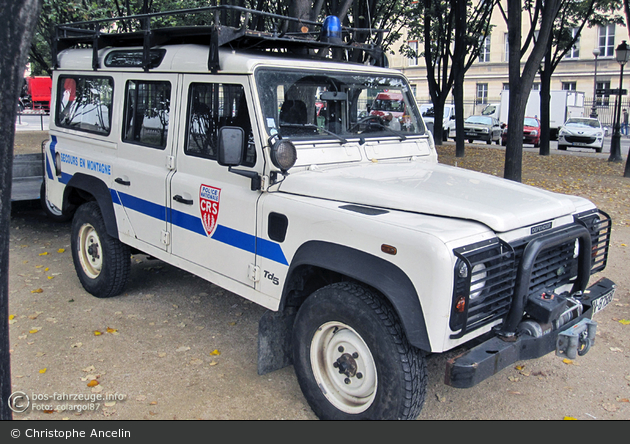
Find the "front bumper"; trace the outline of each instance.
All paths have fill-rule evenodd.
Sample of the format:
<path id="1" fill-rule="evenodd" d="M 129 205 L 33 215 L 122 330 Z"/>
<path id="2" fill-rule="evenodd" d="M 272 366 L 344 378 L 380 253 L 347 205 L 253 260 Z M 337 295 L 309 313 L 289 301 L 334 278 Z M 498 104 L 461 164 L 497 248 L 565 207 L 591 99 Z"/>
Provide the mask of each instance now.
<path id="1" fill-rule="evenodd" d="M 581 328 L 584 319 L 591 319 L 595 311 L 604 307 L 603 301 L 609 303 L 616 286 L 611 280 L 604 278 L 594 284 L 586 290 L 580 300 L 584 308 L 582 315 L 573 319 L 558 329 L 538 337 L 534 337 L 526 333 L 507 339 L 503 339 L 499 336 L 495 336 L 458 356 L 448 361 L 446 367 L 445 384 L 459 388 L 470 388 L 518 361 L 539 358 L 555 350 L 560 354 L 566 351 L 567 337 L 571 337 L 572 329 Z M 589 336 L 594 337 L 595 322 L 589 322 Z"/>

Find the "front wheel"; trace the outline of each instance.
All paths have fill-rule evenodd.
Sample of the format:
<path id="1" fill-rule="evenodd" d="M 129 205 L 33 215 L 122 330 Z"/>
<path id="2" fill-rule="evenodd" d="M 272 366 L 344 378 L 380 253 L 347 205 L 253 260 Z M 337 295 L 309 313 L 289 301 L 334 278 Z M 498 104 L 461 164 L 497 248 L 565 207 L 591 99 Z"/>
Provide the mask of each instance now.
<path id="1" fill-rule="evenodd" d="M 96 202 L 92 201 L 81 205 L 77 210 L 73 218 L 71 243 L 74 266 L 80 281 L 86 291 L 99 298 L 105 298 L 118 295 L 123 289 L 127 281 L 130 269 L 130 251 L 129 247 L 107 233 L 105 225 L 100 208 Z"/>
<path id="2" fill-rule="evenodd" d="M 297 377 L 303 393 L 316 415 L 323 420 L 371 419 L 376 420 L 414 419 L 419 415 L 425 399 L 427 382 L 427 370 L 423 352 L 415 348 L 408 343 L 397 316 L 391 307 L 377 295 L 357 284 L 339 283 L 322 288 L 311 295 L 300 308 L 294 324 L 294 365 Z"/>

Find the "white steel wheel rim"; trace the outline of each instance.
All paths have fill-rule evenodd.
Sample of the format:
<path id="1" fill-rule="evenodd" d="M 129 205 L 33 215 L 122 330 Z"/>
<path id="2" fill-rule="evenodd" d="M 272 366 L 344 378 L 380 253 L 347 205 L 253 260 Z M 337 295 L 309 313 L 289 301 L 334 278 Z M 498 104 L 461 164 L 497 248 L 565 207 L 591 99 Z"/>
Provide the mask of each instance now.
<path id="1" fill-rule="evenodd" d="M 356 331 L 344 323 L 333 321 L 321 325 L 312 337 L 310 353 L 311 365 L 315 380 L 329 402 L 342 411 L 349 414 L 357 414 L 365 411 L 371 406 L 376 396 L 378 380 L 375 362 L 367 344 Z"/>
<path id="2" fill-rule="evenodd" d="M 93 279 L 97 278 L 101 273 L 103 262 L 102 248 L 99 236 L 93 226 L 89 224 L 85 224 L 81 226 L 78 237 L 78 251 L 79 261 L 85 274 L 89 277 Z"/>

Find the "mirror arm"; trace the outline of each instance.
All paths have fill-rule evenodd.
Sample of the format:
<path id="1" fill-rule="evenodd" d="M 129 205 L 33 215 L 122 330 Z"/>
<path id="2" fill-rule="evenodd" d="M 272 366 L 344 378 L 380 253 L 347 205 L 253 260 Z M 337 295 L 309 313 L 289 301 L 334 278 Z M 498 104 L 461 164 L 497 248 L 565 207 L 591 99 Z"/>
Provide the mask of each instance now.
<path id="1" fill-rule="evenodd" d="M 261 178 L 258 173 L 254 171 L 235 169 L 229 166 L 228 171 L 235 174 L 246 177 L 251 179 L 251 191 L 257 191 L 261 189 Z"/>

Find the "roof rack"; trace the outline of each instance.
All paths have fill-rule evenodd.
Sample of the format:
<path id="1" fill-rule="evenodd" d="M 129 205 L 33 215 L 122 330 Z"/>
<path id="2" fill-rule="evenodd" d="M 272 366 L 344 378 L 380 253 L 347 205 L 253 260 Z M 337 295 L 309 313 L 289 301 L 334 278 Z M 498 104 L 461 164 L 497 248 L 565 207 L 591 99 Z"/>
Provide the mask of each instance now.
<path id="1" fill-rule="evenodd" d="M 336 38 L 327 38 L 327 30 L 322 23 L 304 20 L 231 5 L 222 5 L 100 19 L 57 25 L 52 54 L 54 69 L 59 68 L 58 52 L 75 47 L 92 47 L 92 68 L 97 71 L 100 67 L 98 53 L 99 49 L 110 47 L 143 46 L 142 68 L 147 72 L 152 66 L 150 49 L 158 45 L 188 43 L 201 43 L 209 46 L 208 70 L 215 73 L 219 70 L 219 48 L 225 46 L 235 49 L 297 53 L 302 57 L 315 57 L 369 64 L 388 67 L 387 58 L 381 46 L 384 34 L 388 30 L 341 27 L 337 21 Z M 165 26 L 158 21 L 181 15 L 195 15 L 196 26 Z M 288 32 L 291 22 L 300 27 L 298 32 Z M 360 43 L 368 39 L 373 37 L 373 43 Z"/>

